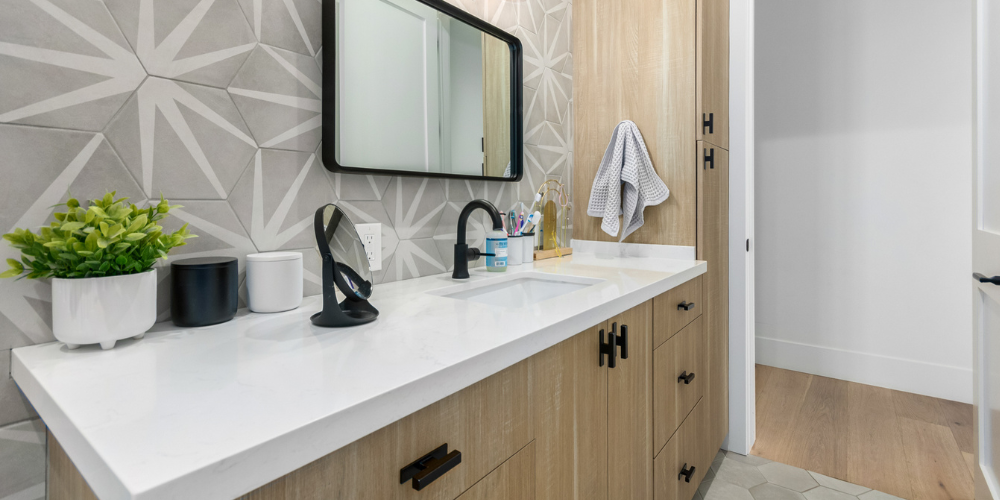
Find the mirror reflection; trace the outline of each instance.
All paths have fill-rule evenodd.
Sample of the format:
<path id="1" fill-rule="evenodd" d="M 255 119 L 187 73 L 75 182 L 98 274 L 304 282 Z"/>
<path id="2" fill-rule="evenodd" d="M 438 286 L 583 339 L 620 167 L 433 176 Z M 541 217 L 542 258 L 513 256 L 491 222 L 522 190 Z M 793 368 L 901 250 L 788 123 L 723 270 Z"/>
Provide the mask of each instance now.
<path id="1" fill-rule="evenodd" d="M 327 244 L 336 264 L 336 268 L 334 278 L 339 289 L 350 299 L 352 293 L 356 298 L 365 299 L 370 298 L 372 291 L 372 275 L 363 244 L 354 226 L 341 209 L 333 204 L 325 206 L 323 214 L 323 222 Z"/>
<path id="2" fill-rule="evenodd" d="M 335 20 L 335 64 L 333 76 L 328 69 L 325 79 L 334 78 L 334 112 L 333 153 L 336 167 L 499 178 L 514 178 L 520 162 L 512 166 L 512 137 L 519 137 L 520 109 L 515 109 L 514 92 L 521 84 L 510 43 L 417 0 L 337 0 Z"/>

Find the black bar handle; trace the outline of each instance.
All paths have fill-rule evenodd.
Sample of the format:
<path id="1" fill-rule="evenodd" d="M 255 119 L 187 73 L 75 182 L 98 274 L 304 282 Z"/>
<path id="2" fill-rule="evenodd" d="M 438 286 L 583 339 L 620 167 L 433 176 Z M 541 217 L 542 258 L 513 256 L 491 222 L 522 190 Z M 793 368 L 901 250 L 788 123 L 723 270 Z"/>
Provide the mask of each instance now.
<path id="1" fill-rule="evenodd" d="M 456 466 L 461 463 L 461 453 L 457 450 L 448 453 L 448 444 L 445 443 L 429 453 L 421 457 L 400 470 L 400 485 L 412 479 L 413 489 L 420 490 Z"/>
<path id="2" fill-rule="evenodd" d="M 415 490 L 419 491 L 458 465 L 462 462 L 461 451 L 454 450 L 442 458 L 438 459 L 433 459 L 427 463 L 427 468 L 416 475 L 412 479 L 412 486 Z"/>
<path id="3" fill-rule="evenodd" d="M 678 305 L 676 310 L 680 310 L 689 311 L 695 307 L 695 302 L 690 302 L 684 301 Z"/>
<path id="4" fill-rule="evenodd" d="M 694 473 L 695 473 L 696 467 L 694 466 L 688 467 L 686 462 L 682 467 L 681 471 L 678 475 L 678 480 L 684 479 L 685 482 L 690 483 Z"/>
<path id="5" fill-rule="evenodd" d="M 991 278 L 984 275 L 980 273 L 973 273 L 973 277 L 981 283 L 990 283 L 996 285 L 1000 285 L 1000 276 L 995 276 Z"/>
<path id="6" fill-rule="evenodd" d="M 608 343 L 609 349 L 609 360 L 608 364 L 609 368 L 616 368 L 617 352 L 617 335 L 612 331 L 609 335 Z"/>
<path id="7" fill-rule="evenodd" d="M 599 329 L 599 366 L 604 367 L 604 357 L 608 356 L 608 363 L 610 368 L 616 368 L 616 336 L 613 329 L 609 335 L 607 343 L 605 340 L 605 333 L 604 329 Z"/>
<path id="8" fill-rule="evenodd" d="M 703 115 L 703 134 L 706 133 L 705 128 L 708 134 L 713 134 L 714 126 L 714 113 L 708 113 L 707 120 L 704 112 Z"/>
<path id="9" fill-rule="evenodd" d="M 621 359 L 628 359 L 628 326 L 624 324 L 621 327 L 621 332 L 618 338 L 618 342 L 620 346 L 621 350 Z"/>
<path id="10" fill-rule="evenodd" d="M 690 384 L 695 378 L 695 373 L 689 373 L 685 371 L 678 377 L 678 383 L 682 382 L 686 385 Z"/>

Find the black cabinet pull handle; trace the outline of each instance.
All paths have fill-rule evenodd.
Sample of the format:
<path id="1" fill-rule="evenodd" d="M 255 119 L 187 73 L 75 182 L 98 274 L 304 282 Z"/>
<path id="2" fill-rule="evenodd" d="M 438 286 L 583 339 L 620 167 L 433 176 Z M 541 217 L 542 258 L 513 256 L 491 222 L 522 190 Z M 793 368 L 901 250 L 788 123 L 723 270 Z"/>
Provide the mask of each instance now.
<path id="1" fill-rule="evenodd" d="M 683 464 L 681 472 L 678 475 L 678 480 L 684 479 L 685 482 L 690 483 L 694 473 L 695 473 L 696 468 L 695 466 L 687 467 L 687 463 Z"/>
<path id="2" fill-rule="evenodd" d="M 981 283 L 990 283 L 996 285 L 1000 285 L 1000 276 L 995 276 L 991 278 L 984 275 L 980 273 L 973 273 L 973 277 Z"/>
<path id="3" fill-rule="evenodd" d="M 678 305 L 676 310 L 680 310 L 689 311 L 695 307 L 695 302 L 690 302 L 684 301 Z"/>
<path id="4" fill-rule="evenodd" d="M 600 329 L 599 334 L 599 366 L 604 367 L 604 356 L 607 355 L 609 368 L 616 368 L 617 346 L 617 337 L 613 329 L 608 336 L 608 341 L 605 343 L 605 334 L 604 329 Z"/>
<path id="5" fill-rule="evenodd" d="M 678 383 L 682 382 L 686 385 L 690 384 L 695 378 L 695 373 L 689 373 L 685 371 L 678 377 Z"/>
<path id="6" fill-rule="evenodd" d="M 461 452 L 455 449 L 449 453 L 447 442 L 433 451 L 413 462 L 400 470 L 400 485 L 412 479 L 412 487 L 419 491 L 461 463 Z"/>
<path id="7" fill-rule="evenodd" d="M 621 332 L 618 338 L 618 342 L 620 346 L 621 350 L 621 359 L 628 359 L 628 326 L 624 324 L 621 327 Z"/>

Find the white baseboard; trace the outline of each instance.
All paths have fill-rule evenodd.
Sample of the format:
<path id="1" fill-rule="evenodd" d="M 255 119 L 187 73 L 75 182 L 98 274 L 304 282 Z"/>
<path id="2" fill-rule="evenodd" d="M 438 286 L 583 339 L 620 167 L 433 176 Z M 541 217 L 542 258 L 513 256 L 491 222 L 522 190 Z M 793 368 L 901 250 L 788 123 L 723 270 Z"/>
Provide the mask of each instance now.
<path id="1" fill-rule="evenodd" d="M 686 260 L 696 260 L 696 248 L 692 246 L 658 245 L 652 244 L 626 243 L 572 239 L 571 246 L 575 252 L 593 253 L 601 255 L 609 255 L 617 257 L 637 257 Z"/>
<path id="2" fill-rule="evenodd" d="M 764 365 L 923 395 L 971 404 L 973 393 L 973 375 L 972 370 L 880 355 L 791 342 L 757 336 L 756 341 L 756 363 Z"/>

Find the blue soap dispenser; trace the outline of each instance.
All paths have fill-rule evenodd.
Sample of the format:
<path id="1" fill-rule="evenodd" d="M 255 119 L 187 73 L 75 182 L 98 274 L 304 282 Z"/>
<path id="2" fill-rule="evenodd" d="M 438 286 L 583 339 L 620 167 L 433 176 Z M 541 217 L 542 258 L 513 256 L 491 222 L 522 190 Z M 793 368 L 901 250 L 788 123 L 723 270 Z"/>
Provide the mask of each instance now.
<path id="1" fill-rule="evenodd" d="M 504 272 L 507 268 L 507 262 L 508 244 L 506 231 L 499 229 L 494 229 L 487 232 L 485 251 L 486 256 L 486 267 L 489 272 Z"/>

